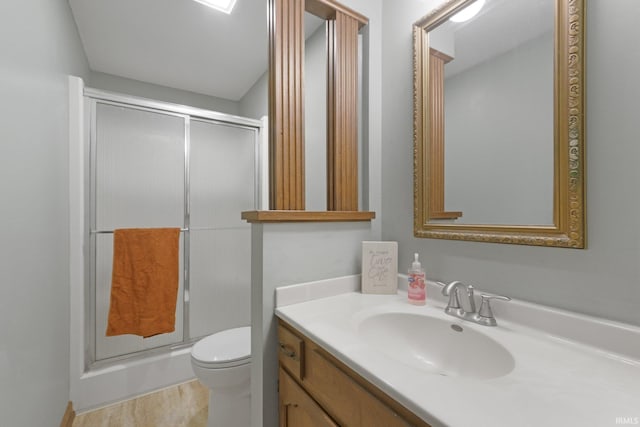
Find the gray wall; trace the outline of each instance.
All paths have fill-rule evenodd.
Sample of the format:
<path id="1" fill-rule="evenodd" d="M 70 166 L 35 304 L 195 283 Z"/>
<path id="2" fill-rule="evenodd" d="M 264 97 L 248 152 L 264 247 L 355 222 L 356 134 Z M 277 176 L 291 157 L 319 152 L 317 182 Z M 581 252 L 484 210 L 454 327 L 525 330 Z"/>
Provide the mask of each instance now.
<path id="1" fill-rule="evenodd" d="M 462 211 L 464 215 L 457 222 L 469 224 L 553 224 L 553 218 L 553 89 L 553 32 L 549 32 L 445 79 L 445 210 Z"/>
<path id="2" fill-rule="evenodd" d="M 379 233 L 375 232 L 372 223 L 350 223 L 276 224 L 260 224 L 252 226 L 252 328 L 252 414 L 262 414 L 262 420 L 253 419 L 252 427 L 274 427 L 278 425 L 277 360 L 277 337 L 276 324 L 273 314 L 275 307 L 275 289 L 283 286 L 349 275 L 359 274 L 361 267 L 360 262 L 361 244 L 363 240 L 379 240 Z"/>
<path id="3" fill-rule="evenodd" d="M 113 75 L 91 71 L 88 82 L 84 83 L 89 87 L 156 100 L 190 106 L 229 114 L 240 115 L 240 106 L 239 102 L 192 92 L 172 88 Z"/>
<path id="4" fill-rule="evenodd" d="M 241 99 L 239 102 L 240 114 L 242 116 L 256 119 L 260 119 L 265 116 L 268 116 L 268 70 L 260 77 Z"/>
<path id="5" fill-rule="evenodd" d="M 305 67 L 304 71 L 305 85 L 305 104 L 304 108 L 305 120 L 305 209 L 310 210 L 321 211 L 327 209 L 327 175 L 326 171 L 327 163 L 327 152 L 326 148 L 327 134 L 326 130 L 327 112 L 327 61 L 326 38 L 326 25 L 321 25 L 305 42 Z"/>
<path id="6" fill-rule="evenodd" d="M 67 2 L 63 0 L 0 1 L 0 176 L 0 195 L 0 231 L 3 241 L 0 251 L 0 406 L 0 425 L 34 427 L 59 425 L 69 397 L 69 354 L 68 155 L 68 106 L 67 73 L 84 77 L 88 76 L 88 65 Z"/>
<path id="7" fill-rule="evenodd" d="M 399 266 L 408 265 L 413 251 L 419 252 L 428 276 L 433 279 L 469 281 L 479 288 L 534 302 L 640 325 L 640 221 L 640 199 L 635 188 L 640 180 L 640 155 L 639 132 L 635 119 L 640 91 L 640 44 L 629 41 L 640 39 L 640 30 L 635 21 L 640 14 L 640 2 L 633 0 L 592 0 L 587 2 L 587 144 L 588 250 L 520 246 L 414 238 L 412 231 L 413 205 L 412 160 L 412 54 L 411 23 L 426 13 L 437 1 L 398 0 L 384 2 L 383 79 L 383 239 L 399 240 Z"/>

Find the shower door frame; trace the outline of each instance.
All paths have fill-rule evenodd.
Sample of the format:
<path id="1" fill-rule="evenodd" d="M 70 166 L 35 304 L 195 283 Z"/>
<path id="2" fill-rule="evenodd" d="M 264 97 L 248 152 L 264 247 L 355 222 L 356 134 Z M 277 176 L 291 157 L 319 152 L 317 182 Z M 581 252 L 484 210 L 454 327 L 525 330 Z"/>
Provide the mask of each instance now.
<path id="1" fill-rule="evenodd" d="M 261 147 L 261 134 L 263 130 L 263 121 L 203 109 L 89 88 L 84 88 L 84 96 L 88 109 L 88 165 L 86 171 L 88 186 L 88 195 L 85 199 L 87 203 L 85 207 L 85 245 L 86 250 L 85 267 L 88 274 L 85 280 L 85 325 L 85 340 L 88 359 L 85 362 L 85 369 L 98 368 L 119 361 L 146 357 L 187 347 L 202 337 L 190 337 L 190 285 L 189 276 L 190 250 L 190 172 L 191 120 L 249 130 L 254 132 L 255 168 L 254 173 L 254 204 L 256 209 L 261 206 L 264 196 L 259 180 L 264 175 L 265 161 Z M 96 198 L 97 128 L 97 110 L 98 104 L 124 107 L 135 110 L 182 118 L 184 123 L 184 219 L 181 231 L 183 238 L 183 293 L 182 302 L 183 316 L 181 341 L 97 360 L 96 347 L 97 338 L 96 321 L 96 295 L 97 277 L 96 270 L 97 234 L 112 234 L 113 230 L 96 230 L 97 202 Z"/>

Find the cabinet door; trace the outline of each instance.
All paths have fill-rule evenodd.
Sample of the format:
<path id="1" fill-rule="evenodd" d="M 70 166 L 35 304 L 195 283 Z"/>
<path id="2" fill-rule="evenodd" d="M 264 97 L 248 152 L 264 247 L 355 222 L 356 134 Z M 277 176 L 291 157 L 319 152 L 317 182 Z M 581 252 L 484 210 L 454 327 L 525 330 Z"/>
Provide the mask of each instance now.
<path id="1" fill-rule="evenodd" d="M 305 354 L 306 374 L 302 384 L 306 389 L 332 417 L 344 426 L 355 427 L 407 427 L 412 426 L 388 406 L 357 382 L 344 371 L 334 364 L 316 344 L 307 342 Z"/>
<path id="2" fill-rule="evenodd" d="M 308 394 L 281 368 L 279 370 L 279 397 L 280 427 L 339 427 Z"/>

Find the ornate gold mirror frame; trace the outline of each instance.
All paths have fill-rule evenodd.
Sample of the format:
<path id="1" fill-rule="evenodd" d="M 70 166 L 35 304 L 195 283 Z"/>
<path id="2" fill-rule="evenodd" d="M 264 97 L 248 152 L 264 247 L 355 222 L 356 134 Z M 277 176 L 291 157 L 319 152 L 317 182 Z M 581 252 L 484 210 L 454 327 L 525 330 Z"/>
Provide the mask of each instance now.
<path id="1" fill-rule="evenodd" d="M 414 233 L 416 237 L 575 248 L 585 248 L 586 242 L 585 188 L 584 95 L 584 14 L 585 0 L 556 0 L 554 70 L 554 170 L 553 225 L 503 225 L 459 224 L 434 220 L 438 216 L 437 207 L 432 206 L 430 195 L 438 186 L 430 176 L 430 161 L 437 155 L 431 147 L 429 135 L 429 108 L 431 97 L 429 90 L 429 49 L 427 33 L 442 23 L 452 15 L 468 6 L 474 0 L 451 0 L 418 21 L 413 25 L 414 47 Z"/>

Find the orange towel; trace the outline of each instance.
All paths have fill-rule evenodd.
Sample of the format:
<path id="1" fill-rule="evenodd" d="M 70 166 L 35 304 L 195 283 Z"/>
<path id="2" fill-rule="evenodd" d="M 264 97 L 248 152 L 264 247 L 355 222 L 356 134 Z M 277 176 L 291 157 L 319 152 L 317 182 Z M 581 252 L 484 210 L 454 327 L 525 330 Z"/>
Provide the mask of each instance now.
<path id="1" fill-rule="evenodd" d="M 179 277 L 179 228 L 159 228 L 155 229 L 117 229 L 114 233 L 114 245 L 111 296 L 106 336 L 133 334 L 148 337 L 159 334 L 173 332 L 175 328 L 175 314 Z"/>

